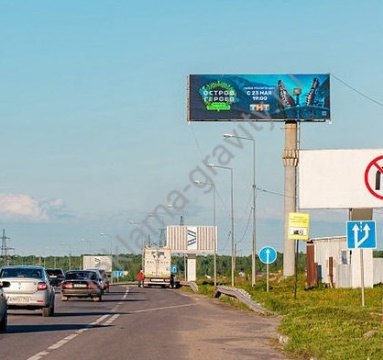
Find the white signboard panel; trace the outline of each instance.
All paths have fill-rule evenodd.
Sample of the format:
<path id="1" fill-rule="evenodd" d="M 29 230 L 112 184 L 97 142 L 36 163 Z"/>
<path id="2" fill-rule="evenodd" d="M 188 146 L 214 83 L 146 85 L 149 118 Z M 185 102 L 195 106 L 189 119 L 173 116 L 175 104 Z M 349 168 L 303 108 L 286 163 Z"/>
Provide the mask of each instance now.
<path id="1" fill-rule="evenodd" d="M 300 209 L 339 208 L 376 208 L 383 207 L 383 149 L 355 149 L 351 150 L 343 149 L 337 150 L 301 150 L 299 153 L 299 159 L 298 172 L 299 178 L 298 182 L 299 196 L 298 201 Z"/>
<path id="2" fill-rule="evenodd" d="M 170 247 L 173 253 L 189 253 L 204 254 L 213 254 L 216 247 L 217 231 L 217 226 L 193 226 L 175 225 L 167 226 L 167 246 Z"/>
<path id="3" fill-rule="evenodd" d="M 112 257 L 110 256 L 102 256 L 92 255 L 90 256 L 83 256 L 83 269 L 99 269 L 104 270 L 107 272 L 111 272 L 112 270 Z"/>

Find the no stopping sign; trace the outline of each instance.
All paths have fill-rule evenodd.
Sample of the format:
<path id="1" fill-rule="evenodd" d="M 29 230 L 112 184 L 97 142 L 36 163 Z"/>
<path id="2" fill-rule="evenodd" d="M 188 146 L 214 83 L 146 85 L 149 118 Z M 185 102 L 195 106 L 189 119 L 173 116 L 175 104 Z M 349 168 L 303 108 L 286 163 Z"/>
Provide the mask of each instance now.
<path id="1" fill-rule="evenodd" d="M 370 162 L 366 168 L 364 176 L 364 181 L 367 188 L 370 193 L 375 197 L 379 199 L 383 200 L 383 155 L 382 155 L 375 158 Z"/>

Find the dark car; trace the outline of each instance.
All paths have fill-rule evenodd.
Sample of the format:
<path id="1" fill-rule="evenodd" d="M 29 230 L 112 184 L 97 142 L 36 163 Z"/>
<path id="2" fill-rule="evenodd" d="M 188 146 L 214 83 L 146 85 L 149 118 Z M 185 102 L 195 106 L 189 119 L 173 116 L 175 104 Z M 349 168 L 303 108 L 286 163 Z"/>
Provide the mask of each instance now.
<path id="1" fill-rule="evenodd" d="M 105 270 L 103 269 L 88 269 L 91 270 L 98 271 L 100 273 L 102 280 L 102 285 L 105 293 L 109 293 L 110 289 L 110 283 L 109 278 Z"/>
<path id="2" fill-rule="evenodd" d="M 2 288 L 9 287 L 11 283 L 7 282 L 0 282 L 0 333 L 3 332 L 5 332 L 7 327 L 7 302 L 3 291 Z"/>
<path id="3" fill-rule="evenodd" d="M 102 296 L 104 292 L 103 288 L 101 275 L 98 271 L 90 270 L 74 270 L 66 272 L 63 282 L 61 284 L 62 301 L 67 301 L 70 297 L 86 298 L 90 298 L 98 302 L 102 300 Z"/>
<path id="4" fill-rule="evenodd" d="M 64 278 L 64 271 L 60 268 L 47 268 L 46 271 L 49 278 L 49 280 L 52 286 L 58 287 L 60 285 Z"/>

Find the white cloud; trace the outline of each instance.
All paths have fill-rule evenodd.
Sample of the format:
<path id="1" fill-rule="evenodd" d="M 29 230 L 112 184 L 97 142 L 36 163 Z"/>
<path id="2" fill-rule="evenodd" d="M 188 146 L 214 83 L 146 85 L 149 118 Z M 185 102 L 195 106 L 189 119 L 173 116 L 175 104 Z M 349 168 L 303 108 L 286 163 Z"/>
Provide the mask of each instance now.
<path id="1" fill-rule="evenodd" d="M 53 200 L 41 198 L 41 199 L 36 198 L 23 194 L 0 194 L 0 219 L 11 221 L 19 221 L 17 220 L 36 222 L 48 222 L 54 218 L 57 212 L 58 212 L 63 208 L 64 204 L 61 199 L 53 199 Z"/>

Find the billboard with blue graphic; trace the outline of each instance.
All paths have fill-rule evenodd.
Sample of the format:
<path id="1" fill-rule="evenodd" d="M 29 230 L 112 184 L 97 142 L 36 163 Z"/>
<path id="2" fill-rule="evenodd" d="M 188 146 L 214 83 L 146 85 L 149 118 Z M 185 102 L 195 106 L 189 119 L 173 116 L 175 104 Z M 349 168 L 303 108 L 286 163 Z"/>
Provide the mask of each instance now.
<path id="1" fill-rule="evenodd" d="M 306 121 L 325 121 L 330 119 L 330 74 L 318 74 L 280 75 L 190 75 L 188 85 L 188 108 L 187 121 L 285 121 L 289 120 Z"/>

